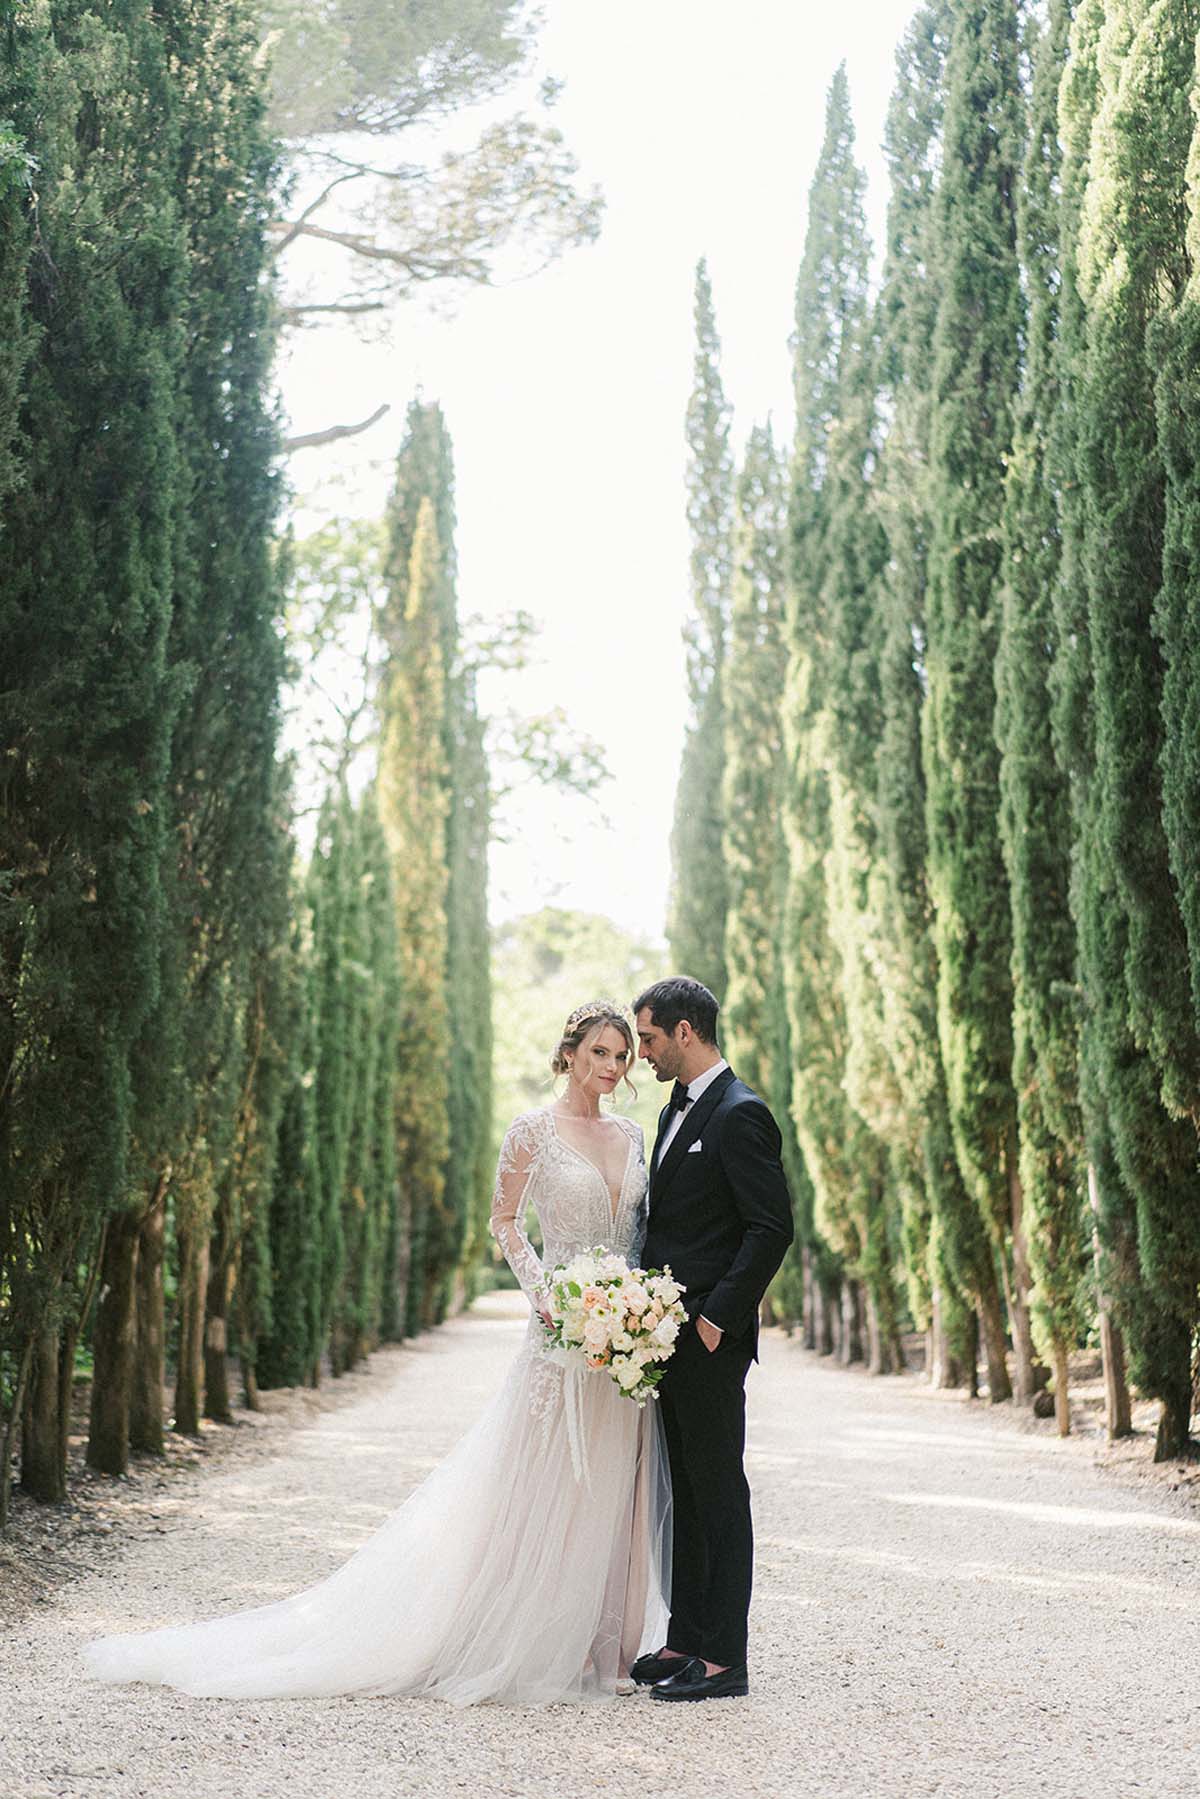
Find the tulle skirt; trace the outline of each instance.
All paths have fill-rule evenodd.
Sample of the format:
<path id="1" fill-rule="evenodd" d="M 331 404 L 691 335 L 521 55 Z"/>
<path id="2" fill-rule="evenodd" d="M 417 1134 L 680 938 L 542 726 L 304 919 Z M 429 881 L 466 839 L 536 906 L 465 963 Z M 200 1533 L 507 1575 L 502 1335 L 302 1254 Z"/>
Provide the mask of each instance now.
<path id="1" fill-rule="evenodd" d="M 567 1373 L 536 1352 L 541 1328 L 531 1319 L 529 1336 L 501 1390 L 447 1457 L 340 1568 L 316 1584 L 276 1602 L 186 1625 L 100 1637 L 81 1651 L 88 1673 L 102 1681 L 161 1683 L 193 1695 L 244 1698 L 332 1695 L 425 1695 L 464 1705 L 488 1700 L 532 1704 L 607 1697 L 640 1651 L 663 1642 L 669 1605 L 670 1489 L 661 1423 L 654 1400 L 639 1410 L 603 1372 Z"/>

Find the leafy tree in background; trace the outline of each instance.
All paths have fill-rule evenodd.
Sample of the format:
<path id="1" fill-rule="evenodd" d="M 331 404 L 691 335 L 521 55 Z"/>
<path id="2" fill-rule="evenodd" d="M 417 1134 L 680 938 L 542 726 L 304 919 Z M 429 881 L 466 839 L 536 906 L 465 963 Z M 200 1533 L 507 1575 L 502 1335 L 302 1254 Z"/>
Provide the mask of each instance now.
<path id="1" fill-rule="evenodd" d="M 1046 462 L 1056 405 L 1055 356 L 1060 285 L 1058 96 L 1071 21 L 1068 0 L 1056 0 L 1036 51 L 1029 134 L 1018 209 L 1018 246 L 1029 302 L 1024 371 L 1005 490 L 1001 620 L 996 665 L 996 737 L 1001 759 L 999 823 L 1012 908 L 1013 1086 L 1017 1096 L 1021 1181 L 1027 1208 L 1031 1267 L 1034 1277 L 1033 1332 L 1053 1371 L 1056 1415 L 1060 1435 L 1069 1433 L 1068 1355 L 1079 1337 L 1084 1317 L 1086 1161 L 1078 1102 L 1078 1031 L 1073 986 L 1076 952 L 1069 898 L 1071 820 L 1068 790 L 1055 756 L 1051 727 L 1052 595 L 1058 560 L 1058 505 Z"/>
<path id="2" fill-rule="evenodd" d="M 922 716 L 926 780 L 927 854 L 938 968 L 938 1026 L 955 1148 L 964 1178 L 991 1235 L 1004 1275 L 1015 1354 L 1017 1394 L 1031 1398 L 1036 1377 L 1028 1314 L 1029 1279 L 1012 1074 L 1011 928 L 1007 882 L 996 823 L 999 800 L 999 757 L 993 733 L 995 652 L 999 624 L 1000 526 L 1023 322 L 1013 209 L 1022 150 L 1019 13 L 1001 0 L 959 0 L 947 62 L 942 171 L 936 205 L 939 300 L 933 347 L 925 665 L 928 693 Z"/>
<path id="3" fill-rule="evenodd" d="M 603 204 L 597 191 L 579 189 L 577 164 L 557 128 L 545 116 L 560 88 L 551 78 L 541 82 L 533 116 L 524 111 L 483 123 L 473 146 L 439 148 L 439 129 L 474 108 L 492 105 L 530 73 L 538 22 L 518 0 L 440 0 L 436 7 L 391 0 L 335 0 L 317 10 L 304 0 L 260 0 L 258 11 L 270 58 L 273 125 L 288 147 L 291 176 L 286 217 L 272 222 L 276 262 L 286 276 L 293 245 L 325 247 L 333 286 L 296 285 L 284 309 L 285 323 L 305 325 L 328 319 L 372 322 L 427 286 L 487 285 L 510 271 L 526 274 L 598 235 Z M 289 440 L 289 449 L 327 442 L 371 425 L 389 409 L 385 404 L 359 426 L 336 426 Z"/>
<path id="4" fill-rule="evenodd" d="M 674 968 L 705 983 L 722 1002 L 725 991 L 726 880 L 722 852 L 722 798 L 725 707 L 723 677 L 730 599 L 734 470 L 729 441 L 731 415 L 720 377 L 720 349 L 706 264 L 702 259 L 696 269 L 694 311 L 696 337 L 693 387 L 687 411 L 688 471 L 688 518 L 691 535 L 691 611 L 686 628 L 688 715 L 671 838 L 671 878 L 667 932 Z"/>

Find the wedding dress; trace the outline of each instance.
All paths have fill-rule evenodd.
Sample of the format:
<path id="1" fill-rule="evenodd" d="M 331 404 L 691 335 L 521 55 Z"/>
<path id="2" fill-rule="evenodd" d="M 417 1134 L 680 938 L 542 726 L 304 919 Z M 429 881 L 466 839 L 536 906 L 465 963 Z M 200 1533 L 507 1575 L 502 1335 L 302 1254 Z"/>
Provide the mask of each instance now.
<path id="1" fill-rule="evenodd" d="M 197 1696 L 427 1695 L 462 1705 L 488 1700 L 535 1703 L 609 1696 L 638 1653 L 665 1640 L 670 1558 L 669 1478 L 657 1405 L 638 1409 L 604 1372 L 569 1372 L 546 1357 L 544 1328 L 532 1311 L 524 1343 L 499 1393 L 446 1458 L 337 1571 L 303 1591 L 262 1606 L 190 1624 L 96 1638 L 81 1651 L 89 1673 L 104 1681 L 162 1683 Z M 598 1244 L 635 1262 L 645 1234 L 647 1182 L 640 1126 L 619 1116 L 605 1122 L 628 1138 L 623 1177 L 615 1194 L 599 1164 L 567 1142 L 548 1107 L 518 1116 L 504 1138 L 492 1204 L 491 1227 L 531 1303 L 541 1302 L 545 1271 Z M 527 1204 L 534 1206 L 542 1230 L 544 1265 L 522 1227 Z"/>

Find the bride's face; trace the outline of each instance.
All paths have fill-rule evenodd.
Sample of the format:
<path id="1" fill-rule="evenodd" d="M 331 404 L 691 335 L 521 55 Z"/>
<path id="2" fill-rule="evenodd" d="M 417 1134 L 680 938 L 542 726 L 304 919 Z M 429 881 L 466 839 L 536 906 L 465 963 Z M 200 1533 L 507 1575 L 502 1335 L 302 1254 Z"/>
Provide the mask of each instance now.
<path id="1" fill-rule="evenodd" d="M 573 1057 L 569 1072 L 570 1078 L 587 1093 L 602 1097 L 612 1093 L 629 1068 L 630 1049 L 622 1033 L 614 1025 L 606 1024 L 582 1042 Z"/>

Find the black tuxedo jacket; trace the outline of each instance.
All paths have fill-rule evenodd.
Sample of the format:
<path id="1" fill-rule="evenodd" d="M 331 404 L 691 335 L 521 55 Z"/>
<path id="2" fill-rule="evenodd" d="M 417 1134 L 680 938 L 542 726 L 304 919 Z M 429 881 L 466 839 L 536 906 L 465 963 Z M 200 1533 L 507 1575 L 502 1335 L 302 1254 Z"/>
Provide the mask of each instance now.
<path id="1" fill-rule="evenodd" d="M 758 1306 L 793 1237 L 790 1196 L 781 1162 L 781 1134 L 767 1105 L 729 1069 L 724 1069 L 687 1111 L 661 1164 L 657 1160 L 670 1113 L 666 1107 L 661 1114 L 650 1175 L 648 1231 L 640 1260 L 646 1268 L 669 1267 L 685 1288 L 684 1304 L 690 1320 L 701 1313 L 731 1339 L 748 1332 L 751 1353 L 757 1355 Z"/>

